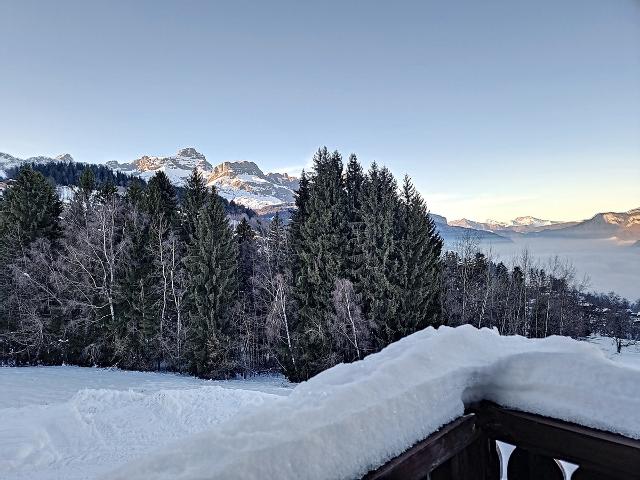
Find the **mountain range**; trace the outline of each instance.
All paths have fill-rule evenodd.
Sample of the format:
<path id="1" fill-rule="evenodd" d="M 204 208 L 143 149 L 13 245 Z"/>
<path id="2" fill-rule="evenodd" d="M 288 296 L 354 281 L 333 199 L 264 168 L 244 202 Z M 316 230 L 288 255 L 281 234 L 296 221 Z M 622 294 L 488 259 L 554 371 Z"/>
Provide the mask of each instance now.
<path id="1" fill-rule="evenodd" d="M 6 177 L 9 170 L 20 166 L 26 164 L 36 163 L 40 164 L 54 162 L 73 162 L 73 157 L 67 153 L 59 155 L 55 157 L 43 156 L 38 156 L 22 159 L 9 154 L 0 152 L 0 180 Z"/>
<path id="2" fill-rule="evenodd" d="M 587 220 L 567 222 L 540 219 L 533 217 L 519 217 L 509 222 L 500 222 L 489 220 L 485 222 L 479 222 L 465 219 L 450 221 L 449 225 L 471 229 L 475 231 L 492 232 L 502 236 L 511 237 L 524 235 L 536 237 L 561 238 L 587 238 L 591 239 L 612 238 L 625 241 L 640 239 L 640 207 L 626 212 L 610 212 L 598 213 Z"/>
<path id="3" fill-rule="evenodd" d="M 110 161 L 105 164 L 110 168 L 148 180 L 158 171 L 164 171 L 173 183 L 182 187 L 194 168 L 200 169 L 208 186 L 214 185 L 221 196 L 236 203 L 250 208 L 263 218 L 269 218 L 277 211 L 281 211 L 287 218 L 292 211 L 295 191 L 298 187 L 298 179 L 285 173 L 264 173 L 255 162 L 247 161 L 227 161 L 214 166 L 194 148 L 185 148 L 170 156 L 144 156 L 129 162 Z M 616 238 L 622 240 L 640 242 L 640 207 L 626 212 L 610 212 L 598 213 L 587 220 L 568 222 L 542 219 L 530 216 L 522 216 L 507 222 L 489 220 L 482 222 L 465 219 L 448 221 L 445 217 L 435 214 L 431 214 L 442 237 L 449 243 L 470 236 L 482 242 L 511 242 L 513 237 L 528 236 L 558 238 Z M 56 157 L 40 156 L 23 159 L 4 153 L 0 153 L 0 179 L 4 178 L 8 170 L 26 163 L 70 162 L 74 159 L 68 153 Z"/>
<path id="4" fill-rule="evenodd" d="M 541 219 L 530 216 L 522 216 L 507 222 L 492 220 L 487 220 L 484 222 L 473 221 L 465 218 L 457 220 L 450 221 L 449 225 L 485 231 L 494 232 L 507 235 L 511 233 L 526 233 L 537 232 L 545 230 L 552 230 L 564 228 L 577 224 L 579 222 L 567 222 Z"/>
<path id="5" fill-rule="evenodd" d="M 298 187 L 298 179 L 285 173 L 264 173 L 255 162 L 247 161 L 229 161 L 221 163 L 214 167 L 209 163 L 204 155 L 198 152 L 193 148 L 186 148 L 179 150 L 174 156 L 143 156 L 130 162 L 120 163 L 116 161 L 110 161 L 106 163 L 110 168 L 141 177 L 146 180 L 150 179 L 157 171 L 164 171 L 172 182 L 177 185 L 183 186 L 194 168 L 199 169 L 204 177 L 208 186 L 215 186 L 221 196 L 259 212 L 263 209 L 279 205 L 291 205 L 294 200 L 294 192 Z"/>

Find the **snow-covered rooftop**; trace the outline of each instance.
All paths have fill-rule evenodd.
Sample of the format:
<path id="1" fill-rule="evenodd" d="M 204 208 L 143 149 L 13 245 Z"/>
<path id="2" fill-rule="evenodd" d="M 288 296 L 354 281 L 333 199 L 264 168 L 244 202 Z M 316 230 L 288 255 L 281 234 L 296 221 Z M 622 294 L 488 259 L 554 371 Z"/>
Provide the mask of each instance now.
<path id="1" fill-rule="evenodd" d="M 552 417 L 637 438 L 640 432 L 640 371 L 613 364 L 596 346 L 562 337 L 531 340 L 520 337 L 503 337 L 490 330 L 464 326 L 456 328 L 427 329 L 410 336 L 359 362 L 334 367 L 297 386 L 288 397 L 278 398 L 244 415 L 238 415 L 208 431 L 194 436 L 123 467 L 106 477 L 114 479 L 279 478 L 333 479 L 356 478 L 381 465 L 464 413 L 465 404 L 483 399 L 490 400 L 504 406 Z"/>

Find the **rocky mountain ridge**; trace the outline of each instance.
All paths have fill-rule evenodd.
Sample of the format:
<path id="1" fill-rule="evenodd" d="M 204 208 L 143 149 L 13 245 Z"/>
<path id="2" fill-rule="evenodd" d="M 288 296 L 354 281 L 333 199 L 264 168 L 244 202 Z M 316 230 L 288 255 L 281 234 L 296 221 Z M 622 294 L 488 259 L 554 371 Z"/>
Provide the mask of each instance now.
<path id="1" fill-rule="evenodd" d="M 22 159 L 9 154 L 0 152 L 0 179 L 6 178 L 8 171 L 14 168 L 17 168 L 27 164 L 36 163 L 40 164 L 54 162 L 73 162 L 74 160 L 70 154 L 66 153 L 54 157 L 44 156 L 36 156 Z"/>
<path id="2" fill-rule="evenodd" d="M 262 209 L 279 205 L 287 206 L 294 202 L 294 192 L 298 187 L 298 179 L 285 173 L 264 173 L 255 162 L 247 161 L 226 161 L 214 166 L 208 162 L 205 156 L 193 148 L 185 148 L 180 150 L 174 156 L 143 156 L 133 161 L 121 163 L 116 161 L 107 162 L 107 166 L 116 170 L 141 177 L 148 181 L 157 171 L 164 171 L 174 184 L 182 186 L 195 167 L 200 170 L 209 186 L 215 186 L 222 197 L 258 211 Z"/>

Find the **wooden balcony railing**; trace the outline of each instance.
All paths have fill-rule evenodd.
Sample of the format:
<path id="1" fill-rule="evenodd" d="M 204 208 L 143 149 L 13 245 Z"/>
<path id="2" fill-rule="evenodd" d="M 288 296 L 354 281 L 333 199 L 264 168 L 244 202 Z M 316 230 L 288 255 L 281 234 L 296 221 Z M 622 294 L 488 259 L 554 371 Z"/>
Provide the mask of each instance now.
<path id="1" fill-rule="evenodd" d="M 516 446 L 509 458 L 506 477 L 502 472 L 502 477 L 511 480 L 615 480 L 640 480 L 640 441 L 614 434 L 550 418 L 503 408 L 490 402 L 482 402 L 469 407 L 465 415 L 450 423 L 378 469 L 366 475 L 364 479 L 441 480 L 499 480 L 501 476 L 501 457 L 496 441 L 500 441 Z M 579 466 L 570 477 L 564 470 L 558 460 L 566 461 Z"/>

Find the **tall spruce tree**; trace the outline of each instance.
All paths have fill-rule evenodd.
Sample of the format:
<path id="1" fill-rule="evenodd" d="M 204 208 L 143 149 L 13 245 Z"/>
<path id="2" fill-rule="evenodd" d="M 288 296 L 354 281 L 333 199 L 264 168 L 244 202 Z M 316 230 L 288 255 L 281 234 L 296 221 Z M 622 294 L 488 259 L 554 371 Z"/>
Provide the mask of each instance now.
<path id="1" fill-rule="evenodd" d="M 396 282 L 398 266 L 395 220 L 398 209 L 397 185 L 391 173 L 385 168 L 380 169 L 374 162 L 370 169 L 363 186 L 361 205 L 361 216 L 363 225 L 358 238 L 358 243 L 362 251 L 360 266 L 356 282 L 356 290 L 362 297 L 362 312 L 370 323 L 373 330 L 374 348 L 380 349 L 392 342 L 396 335 L 395 319 L 399 308 L 399 297 Z"/>
<path id="2" fill-rule="evenodd" d="M 305 219 L 294 227 L 299 230 L 300 237 L 292 247 L 300 268 L 296 273 L 293 294 L 297 308 L 298 321 L 296 326 L 300 347 L 300 359 L 297 371 L 298 379 L 306 379 L 331 366 L 336 362 L 336 354 L 332 351 L 328 330 L 328 325 L 332 311 L 332 294 L 336 281 L 346 275 L 346 259 L 348 251 L 345 240 L 349 233 L 344 183 L 342 158 L 337 151 L 331 155 L 325 147 L 318 150 L 314 158 L 314 173 L 310 185 L 308 201 L 305 205 Z"/>
<path id="3" fill-rule="evenodd" d="M 269 225 L 266 235 L 265 242 L 267 247 L 268 257 L 266 260 L 269 263 L 270 271 L 276 274 L 285 275 L 289 267 L 290 261 L 290 253 L 287 238 L 287 231 L 279 212 L 276 212 Z"/>
<path id="4" fill-rule="evenodd" d="M 308 216 L 310 193 L 310 184 L 309 177 L 303 169 L 300 179 L 298 189 L 295 193 L 295 208 L 289 226 L 289 241 L 292 251 L 292 276 L 294 283 L 298 281 L 304 281 L 300 277 L 303 266 L 301 257 L 297 253 L 302 250 L 303 237 L 302 236 L 302 228 L 306 221 Z"/>
<path id="5" fill-rule="evenodd" d="M 400 302 L 392 331 L 394 335 L 388 340 L 395 341 L 416 331 L 440 323 L 441 308 L 440 304 L 441 288 L 440 278 L 442 241 L 437 233 L 434 222 L 429 216 L 425 203 L 412 184 L 408 176 L 405 175 L 397 218 L 398 255 L 398 291 Z"/>
<path id="6" fill-rule="evenodd" d="M 254 264 L 256 260 L 257 249 L 255 232 L 244 216 L 236 228 L 234 234 L 237 243 L 238 265 L 238 289 L 240 293 L 247 295 L 251 290 L 251 280 L 254 274 Z"/>
<path id="7" fill-rule="evenodd" d="M 171 225 L 175 224 L 177 212 L 177 199 L 176 192 L 167 175 L 162 171 L 158 171 L 151 179 L 148 184 L 146 191 L 146 209 L 153 219 L 163 218 Z"/>
<path id="8" fill-rule="evenodd" d="M 233 302 L 237 278 L 236 245 L 222 203 L 214 190 L 208 196 L 207 203 L 199 213 L 195 234 L 187 253 L 186 264 L 190 280 L 189 289 L 190 327 L 191 371 L 197 375 L 219 377 L 227 375 L 233 370 L 229 334 L 232 329 L 229 323 L 229 309 Z"/>
<path id="9" fill-rule="evenodd" d="M 185 240 L 188 241 L 195 233 L 199 213 L 204 206 L 207 200 L 207 194 L 208 190 L 201 172 L 195 167 L 186 182 L 184 197 L 182 203 L 182 212 L 183 222 L 182 227 Z"/>
<path id="10" fill-rule="evenodd" d="M 365 178 L 362 168 L 355 154 L 349 156 L 345 179 L 347 210 L 347 214 L 349 229 L 347 241 L 347 255 L 346 262 L 347 278 L 352 282 L 358 281 L 357 280 L 362 263 L 362 250 L 359 240 L 362 235 L 363 224 L 361 208 L 363 189 Z"/>
<path id="11" fill-rule="evenodd" d="M 145 324 L 145 335 L 148 340 L 147 354 L 159 365 L 164 363 L 164 348 L 167 330 L 170 281 L 167 269 L 169 255 L 167 240 L 177 226 L 178 220 L 178 208 L 176 191 L 168 177 L 163 171 L 158 171 L 149 181 L 145 194 L 145 207 L 149 218 L 148 237 L 146 245 L 151 266 L 149 271 L 150 281 L 152 287 L 148 294 L 154 310 L 153 314 Z"/>
<path id="12" fill-rule="evenodd" d="M 62 230 L 59 218 L 62 212 L 62 206 L 55 189 L 41 173 L 34 171 L 30 166 L 21 170 L 15 182 L 5 192 L 0 203 L 0 241 L 13 243 L 11 248 L 17 250 L 21 247 L 25 247 L 37 238 L 45 238 L 50 241 L 55 241 L 61 237 Z"/>
<path id="13" fill-rule="evenodd" d="M 131 179 L 131 181 L 127 189 L 125 197 L 128 203 L 129 207 L 136 210 L 140 210 L 144 201 L 144 194 L 145 196 L 144 186 L 141 180 L 137 178 Z"/>
<path id="14" fill-rule="evenodd" d="M 148 247 L 150 223 L 148 215 L 140 208 L 143 200 L 138 194 L 137 187 L 132 187 L 135 189 L 126 198 L 127 212 L 125 218 L 124 234 L 125 238 L 125 256 L 127 260 L 124 264 L 117 292 L 120 315 L 120 323 L 114 333 L 115 339 L 115 354 L 123 366 L 129 368 L 151 368 L 153 360 L 148 347 L 156 330 L 157 319 L 154 304 L 152 278 L 153 258 Z"/>
<path id="15" fill-rule="evenodd" d="M 87 166 L 82 172 L 79 179 L 78 184 L 78 189 L 84 202 L 88 202 L 96 188 L 96 184 L 95 175 L 92 169 Z"/>
<path id="16" fill-rule="evenodd" d="M 62 234 L 60 216 L 63 208 L 54 188 L 42 174 L 27 167 L 20 171 L 15 182 L 4 193 L 0 200 L 0 333 L 21 330 L 20 325 L 38 334 L 31 338 L 39 338 L 35 352 L 46 346 L 41 341 L 50 333 L 44 325 L 38 321 L 34 322 L 29 318 L 34 317 L 41 319 L 44 312 L 39 310 L 41 305 L 28 289 L 23 288 L 17 280 L 11 265 L 15 262 L 21 262 L 21 270 L 26 273 L 26 267 L 33 263 L 29 246 L 43 241 L 42 250 L 56 250 Z M 8 340 L 0 342 L 0 354 L 3 349 L 5 354 L 14 350 L 25 350 L 29 359 L 31 351 L 23 345 L 16 345 Z M 22 305 L 29 305 L 29 317 L 26 322 L 22 322 L 21 313 L 24 309 L 16 306 L 12 298 Z"/>

